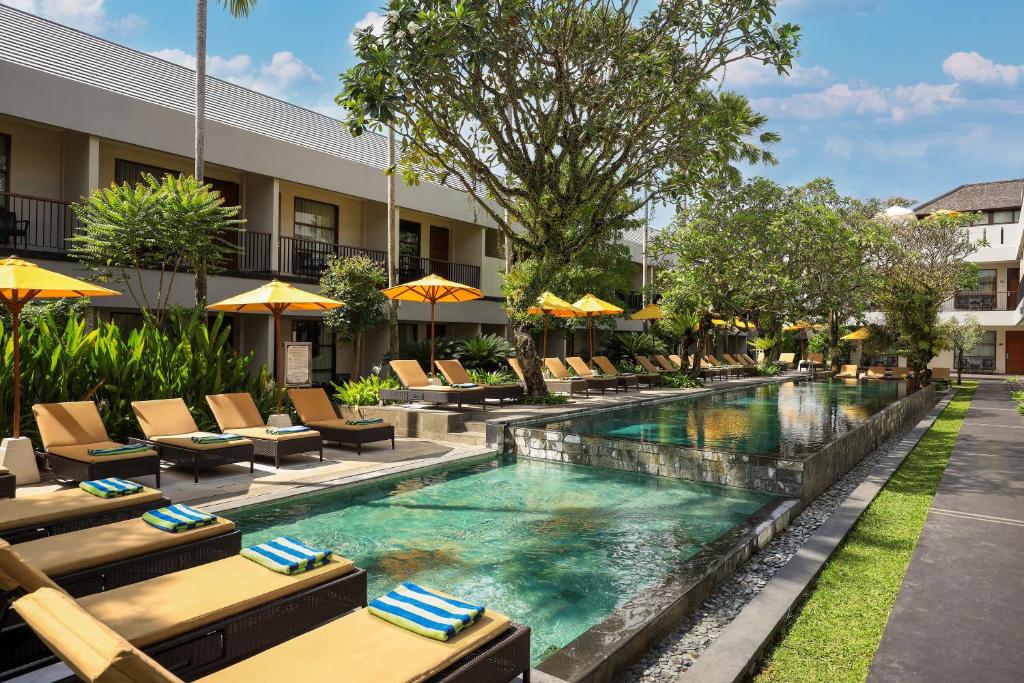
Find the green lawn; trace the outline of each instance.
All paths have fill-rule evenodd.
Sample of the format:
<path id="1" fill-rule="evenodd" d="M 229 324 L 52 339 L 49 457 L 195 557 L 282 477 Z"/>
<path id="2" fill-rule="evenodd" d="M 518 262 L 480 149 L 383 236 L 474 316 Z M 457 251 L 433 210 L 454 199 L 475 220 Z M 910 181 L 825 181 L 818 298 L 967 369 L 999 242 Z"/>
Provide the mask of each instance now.
<path id="1" fill-rule="evenodd" d="M 977 385 L 966 383 L 914 449 L 894 476 L 867 509 L 844 543 L 826 565 L 811 595 L 787 626 L 775 648 L 767 655 L 756 678 L 757 683 L 792 683 L 796 681 L 861 682 L 865 680 L 932 501 Z"/>

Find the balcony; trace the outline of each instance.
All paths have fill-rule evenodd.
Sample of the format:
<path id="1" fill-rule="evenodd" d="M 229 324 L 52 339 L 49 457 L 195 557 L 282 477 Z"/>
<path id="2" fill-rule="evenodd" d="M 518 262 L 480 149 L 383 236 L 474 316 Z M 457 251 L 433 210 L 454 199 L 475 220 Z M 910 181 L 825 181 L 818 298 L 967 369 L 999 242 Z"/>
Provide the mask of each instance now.
<path id="1" fill-rule="evenodd" d="M 0 251 L 15 252 L 52 258 L 65 258 L 68 247 L 67 241 L 79 227 L 79 223 L 68 202 L 5 192 L 0 194 Z"/>
<path id="2" fill-rule="evenodd" d="M 953 310 L 958 311 L 1011 311 L 1016 309 L 1018 305 L 1018 294 L 1017 290 L 1007 291 L 988 291 L 962 291 L 955 294 L 953 300 Z"/>

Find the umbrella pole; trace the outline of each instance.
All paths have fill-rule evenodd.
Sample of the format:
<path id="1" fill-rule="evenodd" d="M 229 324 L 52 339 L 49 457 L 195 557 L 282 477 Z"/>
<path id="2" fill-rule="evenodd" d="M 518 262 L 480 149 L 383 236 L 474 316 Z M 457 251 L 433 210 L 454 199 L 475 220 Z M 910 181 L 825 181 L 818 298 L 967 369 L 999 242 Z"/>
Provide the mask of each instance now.
<path id="1" fill-rule="evenodd" d="M 435 310 L 436 302 L 431 300 L 431 346 L 430 369 L 432 379 L 436 379 L 436 373 L 434 369 L 435 363 Z"/>
<path id="2" fill-rule="evenodd" d="M 14 438 L 20 438 L 20 322 L 20 315 L 22 303 L 12 296 L 12 301 L 9 306 L 12 317 L 13 363 L 13 415 L 14 419 L 13 430 Z"/>
<path id="3" fill-rule="evenodd" d="M 592 324 L 593 320 L 593 316 L 588 316 L 589 340 L 589 354 L 588 363 L 592 368 L 593 362 L 593 328 Z"/>
<path id="4" fill-rule="evenodd" d="M 277 414 L 281 414 L 281 386 L 282 378 L 281 355 L 281 308 L 273 308 L 274 326 L 275 350 L 275 383 Z"/>
<path id="5" fill-rule="evenodd" d="M 546 359 L 547 338 L 548 330 L 548 321 L 547 314 L 543 314 L 544 322 L 543 345 L 543 355 Z"/>

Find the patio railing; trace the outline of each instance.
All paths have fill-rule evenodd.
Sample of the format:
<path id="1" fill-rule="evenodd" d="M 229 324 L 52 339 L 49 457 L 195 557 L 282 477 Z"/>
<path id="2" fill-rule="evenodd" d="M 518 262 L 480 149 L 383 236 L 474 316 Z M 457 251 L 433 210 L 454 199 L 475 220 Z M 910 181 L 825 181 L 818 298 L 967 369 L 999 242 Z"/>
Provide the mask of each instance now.
<path id="1" fill-rule="evenodd" d="M 0 195 L 0 252 L 31 253 L 40 253 L 55 257 L 64 257 L 70 246 L 67 241 L 79 227 L 79 223 L 68 202 L 2 191 Z"/>
<path id="2" fill-rule="evenodd" d="M 1018 292 L 1014 290 L 1008 291 L 1001 291 L 987 290 L 985 291 L 963 291 L 955 293 L 953 301 L 953 308 L 957 311 L 997 311 L 1016 310 L 1018 303 Z"/>

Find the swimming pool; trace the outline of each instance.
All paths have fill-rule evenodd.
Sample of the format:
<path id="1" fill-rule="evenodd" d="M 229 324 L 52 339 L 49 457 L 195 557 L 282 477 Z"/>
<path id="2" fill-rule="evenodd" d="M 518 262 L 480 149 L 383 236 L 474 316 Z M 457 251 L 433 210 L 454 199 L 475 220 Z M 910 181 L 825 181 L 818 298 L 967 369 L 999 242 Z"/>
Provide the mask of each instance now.
<path id="1" fill-rule="evenodd" d="M 368 571 L 370 599 L 393 588 L 401 580 L 411 580 L 488 605 L 531 627 L 532 657 L 535 665 L 599 622 L 632 597 L 654 585 L 709 544 L 777 499 L 764 493 L 572 465 L 500 458 L 477 464 L 376 484 L 306 495 L 232 511 L 229 516 L 243 530 L 246 545 L 289 534 L 311 544 L 331 547 Z"/>

